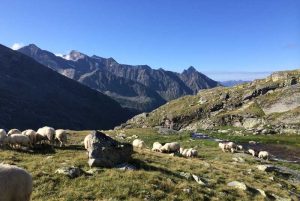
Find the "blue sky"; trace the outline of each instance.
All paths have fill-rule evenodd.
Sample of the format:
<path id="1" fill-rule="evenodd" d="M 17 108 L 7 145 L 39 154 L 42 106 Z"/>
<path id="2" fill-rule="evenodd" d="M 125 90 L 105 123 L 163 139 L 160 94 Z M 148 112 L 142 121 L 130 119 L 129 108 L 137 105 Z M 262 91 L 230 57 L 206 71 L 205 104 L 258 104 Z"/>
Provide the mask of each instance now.
<path id="1" fill-rule="evenodd" d="M 192 65 L 198 70 L 218 80 L 239 79 L 251 79 L 264 76 L 272 71 L 300 68 L 300 0 L 125 0 L 75 0 L 71 1 L 63 0 L 42 1 L 38 0 L 1 0 L 0 25 L 0 43 L 10 47 L 15 43 L 26 45 L 32 43 L 52 52 L 65 54 L 74 49 L 88 54 L 115 58 L 119 63 L 134 64 L 147 64 L 154 68 L 161 68 L 179 72 Z"/>

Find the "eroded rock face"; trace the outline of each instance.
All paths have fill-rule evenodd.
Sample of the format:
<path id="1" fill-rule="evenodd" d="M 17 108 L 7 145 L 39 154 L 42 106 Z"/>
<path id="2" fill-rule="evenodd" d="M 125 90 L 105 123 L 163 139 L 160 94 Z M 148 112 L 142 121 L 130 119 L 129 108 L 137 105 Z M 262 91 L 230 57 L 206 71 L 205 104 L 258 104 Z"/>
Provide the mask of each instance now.
<path id="1" fill-rule="evenodd" d="M 89 158 L 88 162 L 90 166 L 91 167 L 95 166 L 104 167 L 113 167 L 119 164 L 127 162 L 130 159 L 133 152 L 133 148 L 131 144 L 125 143 L 121 143 L 98 131 L 95 131 L 95 132 L 90 135 L 92 135 L 91 140 L 91 146 L 88 151 L 89 153 Z"/>

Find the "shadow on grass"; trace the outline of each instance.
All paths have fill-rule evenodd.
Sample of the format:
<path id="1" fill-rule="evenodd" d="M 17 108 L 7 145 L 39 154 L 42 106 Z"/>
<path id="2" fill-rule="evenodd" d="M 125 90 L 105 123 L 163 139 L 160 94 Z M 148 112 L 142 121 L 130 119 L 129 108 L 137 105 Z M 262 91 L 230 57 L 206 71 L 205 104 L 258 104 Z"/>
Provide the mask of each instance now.
<path id="1" fill-rule="evenodd" d="M 84 146 L 82 145 L 78 145 L 72 144 L 74 145 L 68 145 L 63 147 L 55 146 L 55 149 L 64 150 L 72 150 L 76 151 L 81 150 L 85 150 Z"/>
<path id="2" fill-rule="evenodd" d="M 154 166 L 150 165 L 143 161 L 138 159 L 130 159 L 129 163 L 135 166 L 137 169 L 141 169 L 147 171 L 155 171 L 163 173 L 161 174 L 166 174 L 170 176 L 176 177 L 182 179 L 183 177 L 178 174 L 180 173 L 176 173 L 164 168 Z"/>

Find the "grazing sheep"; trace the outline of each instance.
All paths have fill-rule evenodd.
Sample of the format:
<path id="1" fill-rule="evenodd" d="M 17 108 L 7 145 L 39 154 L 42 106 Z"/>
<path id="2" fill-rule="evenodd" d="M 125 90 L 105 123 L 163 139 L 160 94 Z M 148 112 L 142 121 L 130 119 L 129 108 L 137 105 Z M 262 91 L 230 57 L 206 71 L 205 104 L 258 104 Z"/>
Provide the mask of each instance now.
<path id="1" fill-rule="evenodd" d="M 176 152 L 179 152 L 180 148 L 180 144 L 177 142 L 170 142 L 172 143 L 168 143 L 164 144 L 161 148 L 161 151 L 165 153 L 165 152 L 167 153 L 174 152 L 172 153 Z"/>
<path id="2" fill-rule="evenodd" d="M 22 134 L 28 136 L 32 145 L 34 145 L 36 142 L 36 132 L 33 130 L 29 129 L 24 131 L 23 130 Z"/>
<path id="3" fill-rule="evenodd" d="M 0 145 L 2 145 L 4 138 L 5 140 L 6 135 L 7 135 L 5 130 L 4 129 L 0 129 Z"/>
<path id="4" fill-rule="evenodd" d="M 55 132 L 55 139 L 59 141 L 60 145 L 60 147 L 65 146 L 65 145 L 67 142 L 67 132 L 65 130 L 61 129 L 57 129 Z"/>
<path id="5" fill-rule="evenodd" d="M 191 148 L 187 150 L 184 156 L 189 157 L 196 157 L 198 154 L 197 150 L 196 150 L 192 148 Z"/>
<path id="6" fill-rule="evenodd" d="M 198 155 L 198 151 L 197 150 L 192 148 L 188 149 L 179 148 L 181 149 L 180 150 L 179 152 L 182 156 L 187 157 L 196 157 Z"/>
<path id="7" fill-rule="evenodd" d="M 248 153 L 250 153 L 254 158 L 256 154 L 255 150 L 251 149 L 248 149 Z"/>
<path id="8" fill-rule="evenodd" d="M 227 145 L 224 147 L 228 150 L 231 150 L 233 147 L 233 149 L 237 149 L 237 145 L 233 142 L 228 142 L 224 145 Z"/>
<path id="9" fill-rule="evenodd" d="M 237 145 L 236 147 L 238 148 L 236 149 L 242 151 L 243 150 L 243 146 L 241 145 Z"/>
<path id="10" fill-rule="evenodd" d="M 259 158 L 262 159 L 269 160 L 269 153 L 266 151 L 260 151 L 258 155 Z"/>
<path id="11" fill-rule="evenodd" d="M 55 132 L 54 128 L 48 127 L 46 126 L 42 128 L 37 129 L 39 130 L 36 132 L 45 137 L 45 140 L 46 138 L 53 147 L 55 136 Z"/>
<path id="12" fill-rule="evenodd" d="M 15 166 L 4 164 L 0 164 L 0 200 L 3 201 L 29 201 L 31 196 L 33 183 L 32 182 L 32 176 L 26 171 L 25 170 Z"/>
<path id="13" fill-rule="evenodd" d="M 218 145 L 220 149 L 221 148 L 223 152 L 227 151 L 224 149 L 226 148 L 226 144 L 225 143 L 221 143 L 221 141 Z"/>
<path id="14" fill-rule="evenodd" d="M 161 144 L 158 142 L 154 142 L 152 147 L 152 151 L 161 152 L 161 150 L 162 144 Z"/>
<path id="15" fill-rule="evenodd" d="M 13 129 L 9 130 L 10 131 L 6 134 L 8 135 L 17 134 L 21 134 L 21 131 L 17 129 Z"/>
<path id="16" fill-rule="evenodd" d="M 92 141 L 93 135 L 91 134 L 93 133 L 89 134 L 84 138 L 84 146 L 87 151 L 87 154 L 89 158 L 89 151 L 92 146 Z"/>
<path id="17" fill-rule="evenodd" d="M 139 139 L 135 139 L 132 143 L 133 147 L 140 148 L 141 149 L 146 148 L 146 144 L 144 143 L 145 142 Z"/>
<path id="18" fill-rule="evenodd" d="M 4 140 L 4 144 L 6 145 L 8 144 L 13 147 L 21 146 L 30 147 L 31 147 L 31 143 L 29 137 L 25 135 L 21 134 L 14 134 L 7 136 Z"/>
<path id="19" fill-rule="evenodd" d="M 42 143 L 43 141 L 47 141 L 49 139 L 47 137 L 38 133 L 36 133 L 35 140 L 35 144 Z"/>

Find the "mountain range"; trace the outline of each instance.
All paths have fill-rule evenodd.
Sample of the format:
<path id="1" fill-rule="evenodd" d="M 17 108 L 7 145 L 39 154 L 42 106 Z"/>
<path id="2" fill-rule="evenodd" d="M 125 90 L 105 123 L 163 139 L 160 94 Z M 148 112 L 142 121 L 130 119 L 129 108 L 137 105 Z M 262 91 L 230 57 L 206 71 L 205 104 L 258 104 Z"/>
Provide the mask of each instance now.
<path id="1" fill-rule="evenodd" d="M 24 130 L 29 128 L 34 129 L 47 125 L 57 128 L 80 129 L 109 129 L 125 121 L 131 116 L 131 112 L 123 108 L 115 101 L 102 93 L 83 85 L 78 82 L 68 78 L 37 62 L 33 59 L 23 54 L 1 45 L 0 46 L 0 114 L 0 128 L 16 128 Z"/>
<path id="2" fill-rule="evenodd" d="M 190 67 L 181 73 L 173 72 L 160 69 L 153 69 L 146 65 L 130 65 L 120 64 L 112 58 L 105 58 L 94 55 L 90 56 L 74 50 L 68 54 L 63 56 L 57 56 L 49 51 L 43 50 L 33 44 L 31 44 L 18 50 L 20 52 L 35 59 L 38 62 L 54 70 L 67 77 L 75 80 L 91 88 L 101 92 L 109 96 L 121 104 L 122 107 L 133 109 L 137 113 L 145 111 L 151 111 L 169 101 L 185 95 L 190 95 L 195 94 L 200 90 L 219 86 L 220 84 L 197 71 L 194 67 Z"/>

